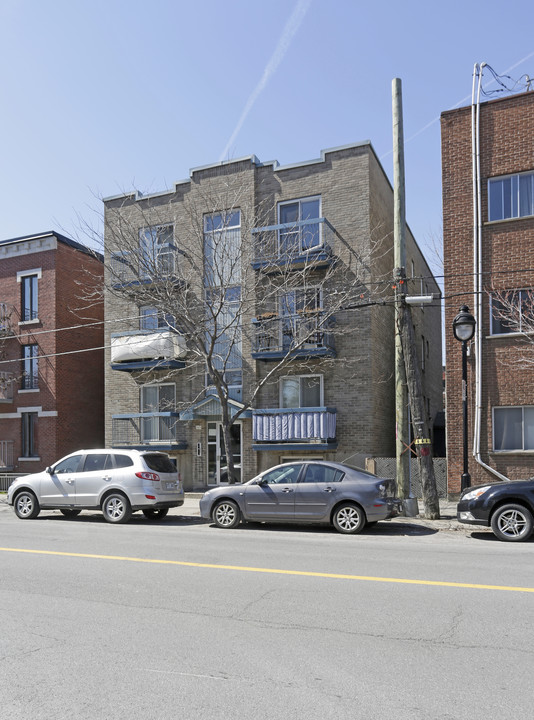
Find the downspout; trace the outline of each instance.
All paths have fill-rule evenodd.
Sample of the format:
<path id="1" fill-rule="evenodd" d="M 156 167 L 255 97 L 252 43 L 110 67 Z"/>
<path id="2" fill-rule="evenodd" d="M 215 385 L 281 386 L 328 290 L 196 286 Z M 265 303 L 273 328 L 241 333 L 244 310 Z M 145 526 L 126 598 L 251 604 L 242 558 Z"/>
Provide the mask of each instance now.
<path id="1" fill-rule="evenodd" d="M 476 323 L 475 340 L 475 408 L 473 454 L 475 460 L 480 466 L 500 479 L 505 481 L 509 479 L 487 464 L 482 459 L 480 453 L 482 406 L 482 348 L 483 314 L 483 287 L 482 238 L 481 187 L 480 164 L 480 98 L 483 69 L 486 63 L 479 65 L 475 64 L 473 76 L 472 107 L 472 138 L 473 160 L 473 195 L 474 270 L 475 316 Z M 478 74 L 478 84 L 475 102 L 475 81 Z"/>

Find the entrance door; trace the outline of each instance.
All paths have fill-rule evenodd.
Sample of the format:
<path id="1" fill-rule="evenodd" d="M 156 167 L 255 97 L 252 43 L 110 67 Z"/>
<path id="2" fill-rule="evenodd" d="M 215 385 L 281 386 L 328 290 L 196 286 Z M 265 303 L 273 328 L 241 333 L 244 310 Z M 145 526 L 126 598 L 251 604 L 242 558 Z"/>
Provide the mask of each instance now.
<path id="1" fill-rule="evenodd" d="M 222 422 L 208 422 L 208 437 L 207 441 L 208 455 L 208 485 L 227 484 L 229 480 L 228 475 L 227 462 L 224 445 Z M 242 479 L 241 472 L 242 422 L 236 422 L 230 427 L 231 446 L 233 457 L 235 482 L 240 483 Z"/>

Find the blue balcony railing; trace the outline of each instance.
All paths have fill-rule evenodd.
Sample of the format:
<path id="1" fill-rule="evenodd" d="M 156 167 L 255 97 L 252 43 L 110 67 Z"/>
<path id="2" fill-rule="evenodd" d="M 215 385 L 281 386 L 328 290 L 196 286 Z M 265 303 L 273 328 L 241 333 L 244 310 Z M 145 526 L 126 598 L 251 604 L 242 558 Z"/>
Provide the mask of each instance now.
<path id="1" fill-rule="evenodd" d="M 283 266 L 292 265 L 305 266 L 309 264 L 318 267 L 328 265 L 332 262 L 334 241 L 336 233 L 332 225 L 324 218 L 315 219 L 258 228 L 252 229 L 253 251 L 253 257 L 252 266 L 256 269 L 268 269 L 272 266 L 273 271 Z"/>
<path id="2" fill-rule="evenodd" d="M 252 345 L 252 356 L 256 359 L 275 359 L 285 356 L 288 352 L 295 356 L 335 356 L 335 351 L 333 334 L 331 330 L 334 318 L 323 311 L 305 311 L 292 315 L 279 315 L 271 313 L 256 317 L 253 322 L 254 331 Z"/>

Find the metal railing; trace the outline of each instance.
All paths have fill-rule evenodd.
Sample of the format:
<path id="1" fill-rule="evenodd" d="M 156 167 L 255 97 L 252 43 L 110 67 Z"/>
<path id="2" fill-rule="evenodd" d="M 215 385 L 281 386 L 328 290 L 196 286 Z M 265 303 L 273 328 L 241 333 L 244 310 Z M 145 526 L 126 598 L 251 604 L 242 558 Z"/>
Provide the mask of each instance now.
<path id="1" fill-rule="evenodd" d="M 9 440 L 0 440 L 0 471 L 11 470 L 14 466 L 14 442 Z"/>
<path id="2" fill-rule="evenodd" d="M 323 259 L 332 255 L 334 240 L 336 233 L 332 225 L 324 218 L 315 219 L 258 228 L 252 229 L 253 251 L 253 265 L 260 265 L 283 262 L 304 262 L 315 263 L 319 257 Z"/>
<path id="3" fill-rule="evenodd" d="M 306 311 L 292 315 L 278 315 L 274 313 L 268 313 L 258 316 L 254 321 L 253 352 L 258 353 L 281 352 L 289 352 L 293 350 L 309 350 L 316 351 L 325 349 L 330 351 L 334 351 L 334 338 L 330 328 L 333 318 L 323 311 Z"/>
<path id="4" fill-rule="evenodd" d="M 335 408 L 315 407 L 316 408 L 270 409 L 253 410 L 253 440 L 257 442 L 289 442 L 293 441 L 306 442 L 325 442 L 336 438 L 336 422 L 337 412 Z"/>
<path id="5" fill-rule="evenodd" d="M 184 423 L 179 421 L 179 413 L 168 412 L 160 413 L 138 413 L 126 415 L 117 415 L 112 417 L 112 445 L 117 446 L 131 445 L 135 446 L 154 443 L 182 444 L 185 440 Z"/>

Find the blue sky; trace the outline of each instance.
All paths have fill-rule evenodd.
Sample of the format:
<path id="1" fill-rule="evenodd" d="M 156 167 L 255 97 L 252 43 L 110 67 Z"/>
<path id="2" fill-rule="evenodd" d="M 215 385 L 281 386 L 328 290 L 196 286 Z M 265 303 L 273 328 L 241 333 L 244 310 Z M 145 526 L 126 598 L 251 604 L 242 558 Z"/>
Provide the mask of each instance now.
<path id="1" fill-rule="evenodd" d="M 2 72 L 0 207 L 0 240 L 53 229 L 79 238 L 79 217 L 91 222 L 100 198 L 131 189 L 157 192 L 188 176 L 190 168 L 255 153 L 262 161 L 277 159 L 283 164 L 318 158 L 320 150 L 370 139 L 391 180 L 392 176 L 391 81 L 395 76 L 403 79 L 407 220 L 422 247 L 429 247 L 441 232 L 441 184 L 439 116 L 442 111 L 470 101 L 473 63 L 485 61 L 498 72 L 517 78 L 526 73 L 534 77 L 534 41 L 531 2 L 520 0 L 507 4 L 450 0 L 445 4 L 406 0 L 402 3 L 337 0 L 270 0 L 267 4 L 246 0 L 150 0 L 0 0 L 0 53 Z"/>

